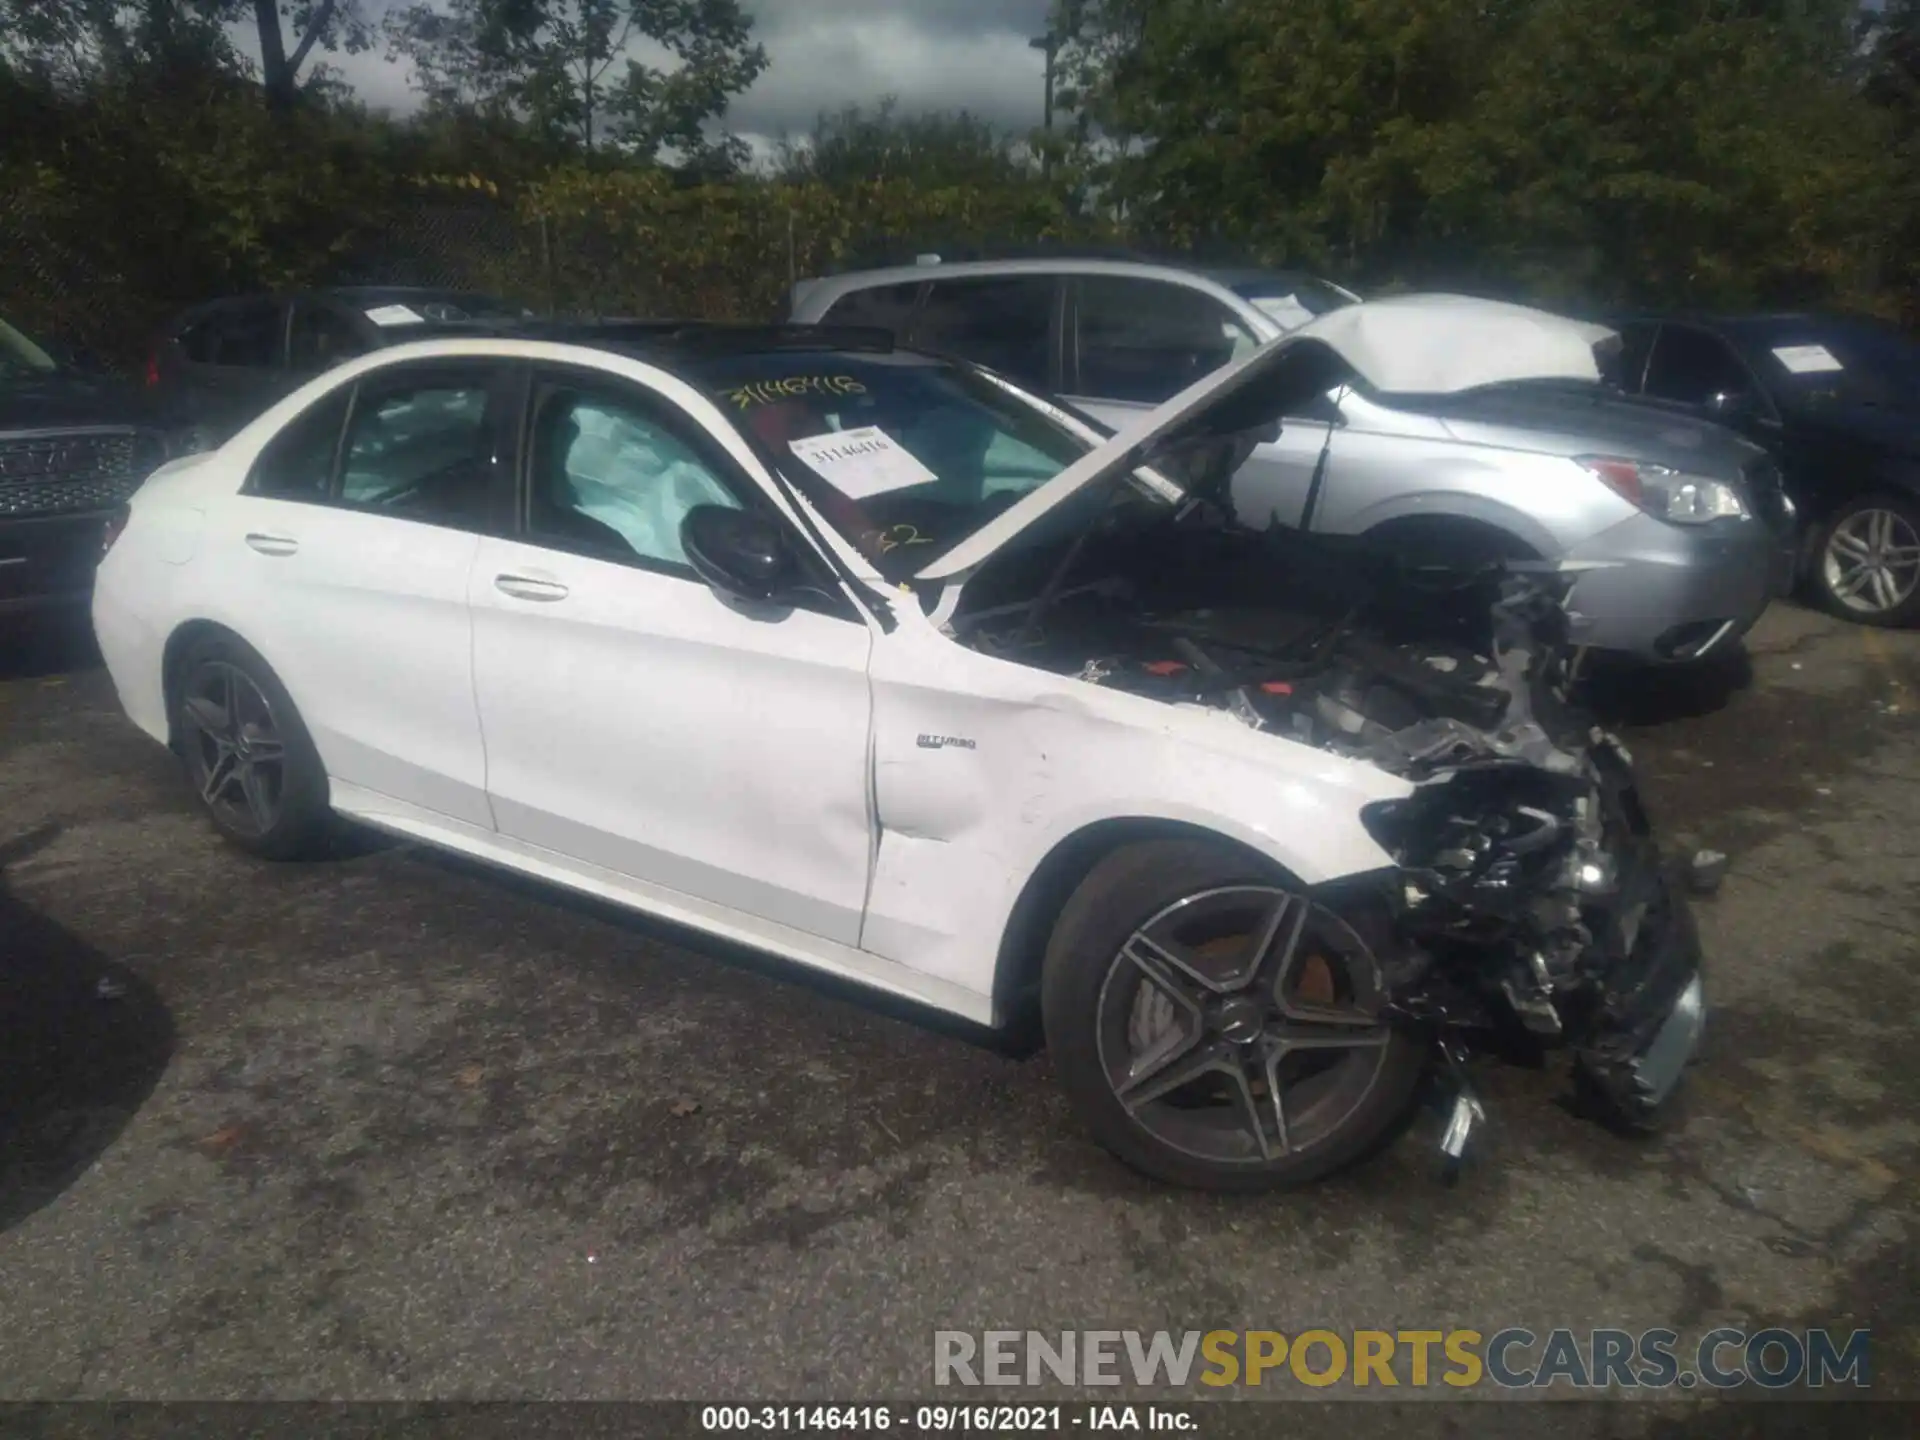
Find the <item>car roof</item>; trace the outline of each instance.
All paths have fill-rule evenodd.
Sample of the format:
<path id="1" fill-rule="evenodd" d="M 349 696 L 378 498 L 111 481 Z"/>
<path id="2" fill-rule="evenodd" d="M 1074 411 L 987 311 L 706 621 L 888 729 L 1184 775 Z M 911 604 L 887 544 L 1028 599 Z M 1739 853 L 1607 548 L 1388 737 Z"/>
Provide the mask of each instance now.
<path id="1" fill-rule="evenodd" d="M 354 308 L 363 309 L 386 304 L 452 302 L 480 299 L 495 305 L 506 304 L 498 296 L 482 291 L 452 287 L 381 285 L 338 285 L 301 288 L 278 291 L 250 291 L 217 297 L 199 302 L 180 312 L 176 323 L 183 324 L 209 316 L 225 309 L 268 302 L 280 304 L 299 298 L 318 297 L 338 300 Z"/>
<path id="2" fill-rule="evenodd" d="M 838 291 L 926 281 L 936 278 L 964 278 L 1000 275 L 1038 275 L 1063 273 L 1151 278 L 1171 278 L 1222 285 L 1221 274 L 1242 272 L 1219 271 L 1205 266 L 1139 258 L 1118 259 L 1065 253 L 1000 259 L 926 262 L 840 272 L 802 279 L 802 284 Z M 1245 271 L 1245 275 L 1284 273 Z"/>
<path id="3" fill-rule="evenodd" d="M 1830 334 L 1873 332 L 1895 335 L 1909 334 L 1896 323 L 1877 316 L 1813 311 L 1783 311 L 1727 313 L 1674 311 L 1626 314 L 1608 322 L 1617 326 L 1629 324 L 1647 325 L 1668 323 L 1691 326 L 1717 334 L 1737 344 L 1764 344 L 1769 337 L 1783 334 L 1804 335 L 1825 331 Z"/>
<path id="4" fill-rule="evenodd" d="M 591 320 L 524 320 L 490 327 L 478 324 L 456 328 L 456 332 L 580 345 L 653 360 L 676 358 L 694 360 L 784 352 L 892 353 L 897 347 L 893 333 L 883 328 L 725 322 L 676 319 L 595 319 Z"/>

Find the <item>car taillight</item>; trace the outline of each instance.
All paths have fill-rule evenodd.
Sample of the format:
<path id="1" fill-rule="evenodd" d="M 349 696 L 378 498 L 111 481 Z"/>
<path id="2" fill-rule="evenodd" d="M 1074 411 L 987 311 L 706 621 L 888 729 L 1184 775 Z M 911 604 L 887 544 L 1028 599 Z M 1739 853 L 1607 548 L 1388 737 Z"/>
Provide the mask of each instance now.
<path id="1" fill-rule="evenodd" d="M 157 350 L 148 357 L 144 373 L 144 384 L 150 388 L 160 385 L 161 377 L 159 355 Z"/>
<path id="2" fill-rule="evenodd" d="M 124 530 L 130 517 L 130 507 L 122 505 L 104 523 L 100 555 L 104 558 Z"/>

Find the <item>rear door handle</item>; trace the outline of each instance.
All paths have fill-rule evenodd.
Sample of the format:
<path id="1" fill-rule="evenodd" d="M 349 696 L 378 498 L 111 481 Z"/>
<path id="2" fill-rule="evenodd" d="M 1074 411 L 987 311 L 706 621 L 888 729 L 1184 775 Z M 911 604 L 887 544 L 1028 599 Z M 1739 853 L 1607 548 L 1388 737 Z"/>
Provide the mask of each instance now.
<path id="1" fill-rule="evenodd" d="M 566 585 L 555 581 L 514 574 L 502 574 L 495 577 L 495 586 L 500 592 L 518 599 L 539 602 L 552 602 L 561 600 L 567 597 L 569 590 Z"/>
<path id="2" fill-rule="evenodd" d="M 267 533 L 251 532 L 245 535 L 245 543 L 261 554 L 276 557 L 284 557 L 294 555 L 299 549 L 297 540 L 289 536 Z"/>

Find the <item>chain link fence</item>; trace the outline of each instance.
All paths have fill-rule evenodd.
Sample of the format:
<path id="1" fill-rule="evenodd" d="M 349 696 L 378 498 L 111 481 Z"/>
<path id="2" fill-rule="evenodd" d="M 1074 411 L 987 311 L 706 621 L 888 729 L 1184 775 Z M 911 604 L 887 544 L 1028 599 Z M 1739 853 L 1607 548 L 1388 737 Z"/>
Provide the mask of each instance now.
<path id="1" fill-rule="evenodd" d="M 46 216 L 20 195 L 0 192 L 0 317 L 33 337 L 52 340 L 69 349 L 90 352 L 109 364 L 128 364 L 157 317 L 155 300 L 138 296 L 124 277 L 100 266 L 95 258 L 76 247 L 54 244 Z"/>

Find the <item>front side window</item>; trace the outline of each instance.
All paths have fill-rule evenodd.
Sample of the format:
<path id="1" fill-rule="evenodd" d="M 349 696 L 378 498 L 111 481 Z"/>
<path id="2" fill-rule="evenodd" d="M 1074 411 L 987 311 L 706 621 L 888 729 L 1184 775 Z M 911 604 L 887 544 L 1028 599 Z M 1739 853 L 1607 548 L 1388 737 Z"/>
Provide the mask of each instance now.
<path id="1" fill-rule="evenodd" d="M 1703 405 L 1719 394 L 1749 394 L 1753 387 L 1749 375 L 1727 345 L 1712 335 L 1685 327 L 1668 325 L 1661 328 L 1655 341 L 1645 383 L 1645 394 L 1691 405 Z"/>
<path id="2" fill-rule="evenodd" d="M 739 500 L 703 456 L 664 423 L 656 409 L 639 398 L 609 389 L 554 384 L 543 388 L 536 400 L 529 458 L 528 531 L 534 541 L 602 558 L 684 569 L 688 562 L 679 536 L 687 514 L 701 504 L 740 508 Z"/>
<path id="3" fill-rule="evenodd" d="M 1027 388 L 1042 391 L 1054 390 L 1053 331 L 1057 281 L 1044 276 L 946 280 L 932 284 L 913 331 L 913 343 L 924 348 L 947 351 L 992 369 Z"/>
<path id="4" fill-rule="evenodd" d="M 1159 404 L 1208 374 L 1258 347 L 1259 339 L 1218 300 L 1191 288 L 1159 281 L 1095 275 L 1079 280 L 1076 313 L 1077 393 L 1101 399 Z"/>
<path id="5" fill-rule="evenodd" d="M 819 511 L 890 578 L 905 576 L 945 552 L 1086 453 L 1086 443 L 984 376 L 909 351 L 883 355 L 821 352 L 760 355 L 709 362 L 700 371 L 705 388 L 734 424 L 792 479 Z"/>
<path id="6" fill-rule="evenodd" d="M 342 429 L 347 417 L 353 387 L 349 385 L 321 399 L 289 423 L 261 450 L 251 470 L 247 484 L 249 493 L 271 498 L 321 502 L 329 496 Z"/>
<path id="7" fill-rule="evenodd" d="M 483 372 L 434 376 L 409 383 L 393 380 L 371 385 L 363 381 L 353 408 L 341 462 L 340 499 L 348 505 L 388 512 L 407 519 L 466 528 L 484 527 L 491 512 L 494 474 L 492 437 L 488 416 L 488 376 Z"/>

